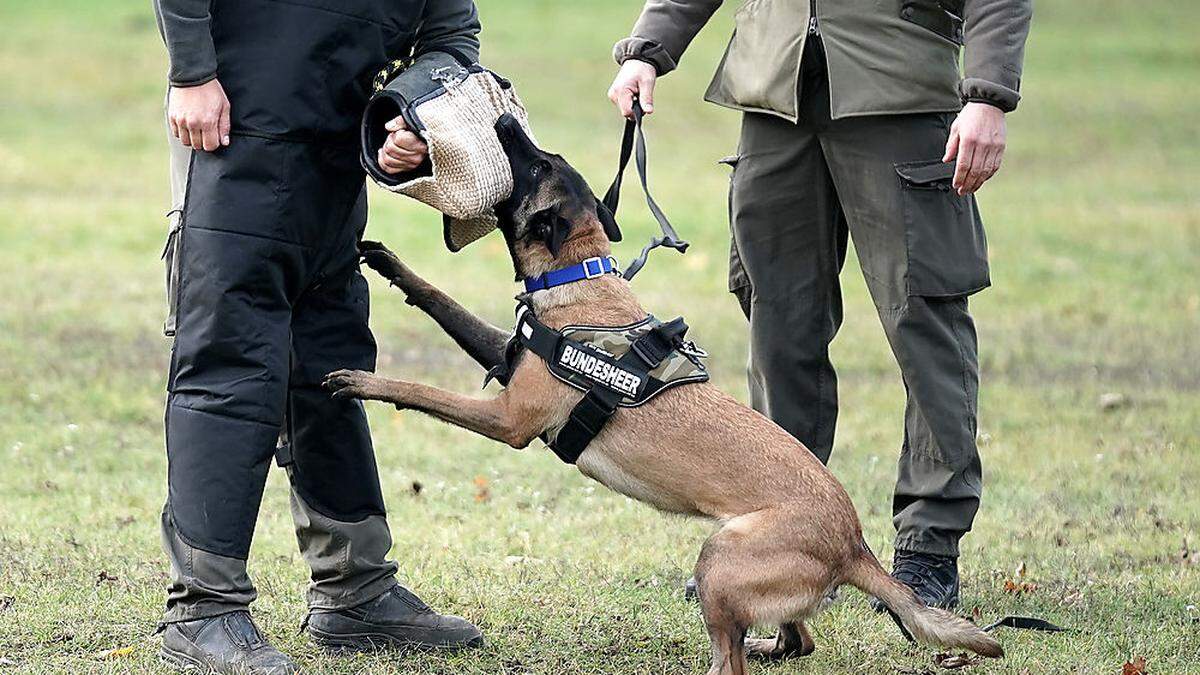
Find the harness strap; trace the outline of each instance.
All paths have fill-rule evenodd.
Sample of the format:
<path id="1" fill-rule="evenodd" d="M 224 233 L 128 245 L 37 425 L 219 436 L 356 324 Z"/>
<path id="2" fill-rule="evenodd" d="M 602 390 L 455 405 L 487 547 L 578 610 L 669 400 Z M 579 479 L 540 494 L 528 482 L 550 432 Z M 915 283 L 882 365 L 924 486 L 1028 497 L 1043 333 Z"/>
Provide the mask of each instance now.
<path id="1" fill-rule="evenodd" d="M 653 237 L 636 258 L 630 262 L 622 276 L 627 280 L 631 280 L 645 264 L 651 250 L 664 246 L 672 248 L 682 253 L 686 253 L 689 243 L 680 239 L 665 214 L 651 195 L 648 187 L 647 168 L 647 151 L 643 128 L 644 112 L 636 96 L 632 104 L 633 119 L 626 121 L 621 147 L 618 171 L 602 202 L 615 215 L 618 208 L 624 173 L 632 155 L 636 152 L 636 166 L 649 209 L 657 221 L 663 233 L 663 237 Z"/>
<path id="2" fill-rule="evenodd" d="M 572 410 L 567 421 L 556 437 L 552 449 L 561 460 L 573 465 L 589 444 L 600 432 L 619 406 L 621 395 L 601 386 L 593 386 Z M 668 323 L 658 325 L 633 342 L 629 351 L 616 361 L 620 366 L 633 369 L 644 369 L 648 372 L 658 367 L 673 351 L 675 341 L 683 336 L 689 328 L 680 317 Z"/>
<path id="3" fill-rule="evenodd" d="M 550 447 L 563 462 L 574 465 L 579 457 L 590 443 L 601 431 L 618 408 L 620 396 L 602 387 L 593 387 L 570 412 L 568 419 Z"/>
<path id="4" fill-rule="evenodd" d="M 640 378 L 643 388 L 651 372 L 670 356 L 689 328 L 681 318 L 655 326 L 632 342 L 628 352 L 616 359 L 597 352 L 538 321 L 529 306 L 523 302 L 517 305 L 514 334 L 506 348 L 506 363 L 489 371 L 487 381 L 494 378 L 506 384 L 520 348 L 528 349 L 549 365 L 557 363 L 561 349 L 575 348 L 587 351 L 589 356 L 613 365 Z M 602 429 L 618 408 L 624 396 L 631 394 L 593 380 L 593 384 L 570 413 L 568 419 L 550 447 L 563 462 L 573 464 Z"/>

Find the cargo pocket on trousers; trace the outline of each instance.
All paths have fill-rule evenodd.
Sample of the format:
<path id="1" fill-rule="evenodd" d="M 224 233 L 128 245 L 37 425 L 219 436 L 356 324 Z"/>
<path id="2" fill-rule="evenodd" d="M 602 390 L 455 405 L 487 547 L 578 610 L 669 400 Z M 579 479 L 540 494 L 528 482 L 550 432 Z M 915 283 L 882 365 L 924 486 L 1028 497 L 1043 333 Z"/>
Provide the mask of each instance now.
<path id="1" fill-rule="evenodd" d="M 733 226 L 733 200 L 735 185 L 736 170 L 741 158 L 737 155 L 732 155 L 719 160 L 719 164 L 725 164 L 731 168 L 728 202 L 728 212 L 730 235 L 730 245 L 728 283 L 728 289 L 737 299 L 747 319 L 750 317 L 752 291 L 749 278 L 742 263 Z"/>
<path id="2" fill-rule="evenodd" d="M 957 195 L 951 187 L 955 164 L 942 162 L 938 159 L 895 164 L 902 191 L 907 255 L 907 291 L 909 296 L 938 297 L 958 297 L 972 294 L 990 285 L 986 237 L 974 197 Z"/>

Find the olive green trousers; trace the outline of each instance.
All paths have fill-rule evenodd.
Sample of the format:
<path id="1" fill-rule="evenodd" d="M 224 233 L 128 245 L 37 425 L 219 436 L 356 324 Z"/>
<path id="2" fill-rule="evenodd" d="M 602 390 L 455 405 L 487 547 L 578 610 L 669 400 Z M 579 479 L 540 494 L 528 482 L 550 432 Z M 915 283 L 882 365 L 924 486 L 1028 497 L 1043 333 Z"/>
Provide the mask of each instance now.
<path id="1" fill-rule="evenodd" d="M 833 120 L 820 48 L 808 51 L 800 88 L 801 117 L 798 124 L 756 112 L 745 114 L 738 155 L 726 161 L 734 167 L 730 201 L 732 236 L 730 284 L 750 322 L 749 384 L 752 404 L 808 446 L 822 462 L 830 459 L 838 410 L 837 379 L 828 351 L 844 317 L 839 278 L 851 238 L 870 292 L 908 392 L 904 433 L 893 505 L 897 549 L 957 556 L 959 540 L 971 527 L 982 493 L 982 471 L 976 445 L 978 382 L 977 338 L 966 297 L 989 284 L 986 243 L 973 196 L 961 197 L 949 188 L 954 164 L 940 163 L 953 116 L 943 113 L 858 117 Z"/>

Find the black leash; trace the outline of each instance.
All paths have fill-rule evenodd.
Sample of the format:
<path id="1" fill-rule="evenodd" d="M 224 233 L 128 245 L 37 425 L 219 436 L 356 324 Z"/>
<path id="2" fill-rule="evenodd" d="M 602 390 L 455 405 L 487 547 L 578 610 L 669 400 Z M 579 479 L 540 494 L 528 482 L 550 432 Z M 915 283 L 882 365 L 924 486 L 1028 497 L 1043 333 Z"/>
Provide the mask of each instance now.
<path id="1" fill-rule="evenodd" d="M 1001 627 L 1007 627 L 1017 629 L 1032 630 L 1044 632 L 1069 632 L 1070 629 L 1061 627 L 1043 619 L 1033 617 L 1017 616 L 1006 616 L 982 628 L 983 632 L 990 632 Z"/>
<path id="2" fill-rule="evenodd" d="M 1011 615 L 1002 618 L 980 629 L 984 632 L 992 632 L 998 628 L 1005 627 L 1016 629 L 1029 630 L 1051 633 L 1064 632 L 1071 632 L 1071 629 L 1062 627 L 1040 618 Z M 899 616 L 890 609 L 885 607 L 886 611 L 901 632 L 907 642 L 916 643 L 915 639 L 903 624 Z"/>
<path id="3" fill-rule="evenodd" d="M 622 142 L 618 171 L 614 180 L 603 199 L 603 204 L 615 215 L 618 208 L 624 173 L 632 155 L 636 157 L 636 166 L 649 209 L 657 221 L 663 233 L 663 237 L 653 237 L 636 258 L 630 262 L 622 276 L 627 280 L 631 280 L 645 264 L 651 250 L 664 246 L 672 248 L 682 253 L 686 253 L 689 243 L 680 239 L 667 217 L 650 194 L 647 176 L 647 154 L 643 126 L 644 112 L 636 96 L 632 105 L 633 119 L 626 121 Z"/>

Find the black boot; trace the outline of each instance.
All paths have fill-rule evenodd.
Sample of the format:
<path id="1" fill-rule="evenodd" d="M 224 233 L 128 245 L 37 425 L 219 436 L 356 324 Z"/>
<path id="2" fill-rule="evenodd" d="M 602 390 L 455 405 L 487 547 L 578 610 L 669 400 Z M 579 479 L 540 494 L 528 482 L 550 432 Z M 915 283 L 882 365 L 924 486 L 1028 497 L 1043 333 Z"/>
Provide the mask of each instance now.
<path id="1" fill-rule="evenodd" d="M 398 585 L 363 605 L 335 612 L 313 612 L 307 621 L 307 631 L 315 643 L 328 649 L 372 650 L 382 648 L 442 648 L 449 649 L 481 646 L 484 640 L 480 630 L 461 617 L 437 614 L 408 589 Z"/>
<path id="2" fill-rule="evenodd" d="M 247 611 L 237 611 L 228 614 L 168 624 L 164 630 L 160 657 L 164 662 L 183 670 L 244 675 L 281 675 L 300 672 L 298 666 L 287 656 L 270 645 L 258 630 Z"/>
<path id="3" fill-rule="evenodd" d="M 959 577 L 956 557 L 897 550 L 894 557 L 892 577 L 911 587 L 919 598 L 929 606 L 947 609 L 955 608 L 959 601 Z M 871 607 L 880 613 L 886 608 L 879 600 L 872 598 Z"/>

